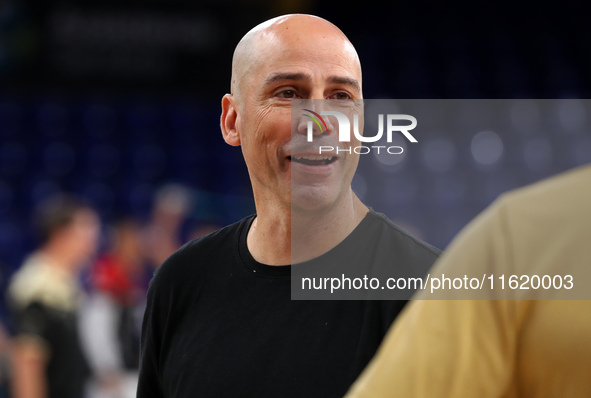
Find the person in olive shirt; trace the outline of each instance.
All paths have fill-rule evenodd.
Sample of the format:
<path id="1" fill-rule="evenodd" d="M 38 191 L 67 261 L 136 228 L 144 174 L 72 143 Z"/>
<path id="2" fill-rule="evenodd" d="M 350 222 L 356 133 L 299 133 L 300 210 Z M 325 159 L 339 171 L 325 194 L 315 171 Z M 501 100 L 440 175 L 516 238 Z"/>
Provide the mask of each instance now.
<path id="1" fill-rule="evenodd" d="M 545 398 L 556 397 L 574 398 L 591 396 L 591 283 L 589 238 L 591 234 L 591 165 L 587 165 L 523 188 L 504 194 L 460 232 L 430 272 L 430 276 L 493 275 L 495 280 L 494 288 L 469 292 L 458 290 L 439 291 L 432 295 L 429 291 L 420 292 L 397 319 L 372 362 L 347 394 L 346 398 L 371 398 L 402 397 L 406 398 L 519 397 Z M 499 278 L 506 278 L 504 286 Z"/>

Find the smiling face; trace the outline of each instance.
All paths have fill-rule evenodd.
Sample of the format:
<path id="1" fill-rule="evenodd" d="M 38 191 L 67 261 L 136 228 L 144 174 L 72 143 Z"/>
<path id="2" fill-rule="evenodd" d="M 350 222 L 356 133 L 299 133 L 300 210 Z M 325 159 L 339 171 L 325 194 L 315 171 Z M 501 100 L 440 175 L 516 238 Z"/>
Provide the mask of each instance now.
<path id="1" fill-rule="evenodd" d="M 353 195 L 350 185 L 358 162 L 358 156 L 346 153 L 330 154 L 329 158 L 318 159 L 318 152 L 305 144 L 305 130 L 292 135 L 291 120 L 292 99 L 361 99 L 361 71 L 357 55 L 352 45 L 338 28 L 323 19 L 305 15 L 293 15 L 272 20 L 248 33 L 236 49 L 233 66 L 232 94 L 225 96 L 222 102 L 222 131 L 227 142 L 232 145 L 241 145 L 250 176 L 257 205 L 271 201 L 289 209 L 324 210 Z M 338 133 L 331 123 L 331 117 L 324 117 L 329 128 L 323 140 Z"/>

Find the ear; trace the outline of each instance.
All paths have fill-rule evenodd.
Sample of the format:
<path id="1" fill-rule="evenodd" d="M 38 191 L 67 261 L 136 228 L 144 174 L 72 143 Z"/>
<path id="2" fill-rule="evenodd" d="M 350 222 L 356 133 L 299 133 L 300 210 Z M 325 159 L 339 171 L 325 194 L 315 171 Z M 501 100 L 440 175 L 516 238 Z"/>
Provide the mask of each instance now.
<path id="1" fill-rule="evenodd" d="M 220 120 L 221 129 L 224 140 L 230 145 L 235 146 L 240 146 L 240 137 L 238 133 L 236 124 L 237 120 L 237 110 L 235 105 L 236 99 L 232 94 L 225 94 L 222 99 L 222 112 Z"/>

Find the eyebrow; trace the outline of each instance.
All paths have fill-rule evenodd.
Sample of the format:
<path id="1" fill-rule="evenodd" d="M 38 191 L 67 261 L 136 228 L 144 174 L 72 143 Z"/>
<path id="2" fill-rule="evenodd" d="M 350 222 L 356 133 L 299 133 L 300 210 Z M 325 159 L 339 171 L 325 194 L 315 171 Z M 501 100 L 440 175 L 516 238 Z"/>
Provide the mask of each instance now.
<path id="1" fill-rule="evenodd" d="M 359 92 L 361 91 L 361 87 L 359 83 L 356 79 L 353 78 L 336 76 L 332 76 L 327 79 L 329 83 L 337 84 L 346 85 L 350 86 L 354 88 Z"/>
<path id="2" fill-rule="evenodd" d="M 311 77 L 309 75 L 302 73 L 277 73 L 268 77 L 265 81 L 265 85 L 269 85 L 278 81 L 288 80 L 295 81 L 311 81 Z M 331 76 L 326 80 L 330 83 L 335 84 L 339 84 L 351 86 L 359 92 L 362 90 L 359 83 L 356 79 L 348 77 L 338 76 Z"/>
<path id="3" fill-rule="evenodd" d="M 267 78 L 265 81 L 265 85 L 269 85 L 278 81 L 288 80 L 297 81 L 310 81 L 311 79 L 309 75 L 302 73 L 275 73 Z"/>

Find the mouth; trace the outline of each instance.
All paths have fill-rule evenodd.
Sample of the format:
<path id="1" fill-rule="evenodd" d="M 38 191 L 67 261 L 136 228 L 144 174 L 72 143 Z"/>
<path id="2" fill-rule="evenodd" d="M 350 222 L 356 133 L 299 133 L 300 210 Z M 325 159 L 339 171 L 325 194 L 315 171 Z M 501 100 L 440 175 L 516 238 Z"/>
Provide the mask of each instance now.
<path id="1" fill-rule="evenodd" d="M 288 156 L 288 160 L 298 163 L 310 166 L 321 166 L 331 164 L 337 160 L 336 156 L 323 155 L 311 156 L 305 155 L 307 156 Z"/>

